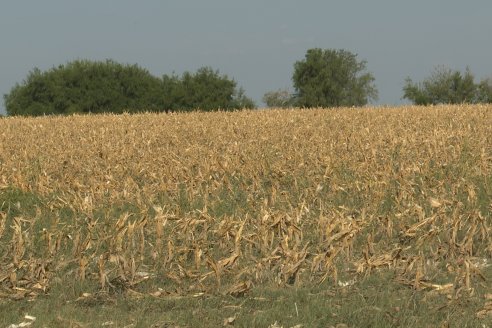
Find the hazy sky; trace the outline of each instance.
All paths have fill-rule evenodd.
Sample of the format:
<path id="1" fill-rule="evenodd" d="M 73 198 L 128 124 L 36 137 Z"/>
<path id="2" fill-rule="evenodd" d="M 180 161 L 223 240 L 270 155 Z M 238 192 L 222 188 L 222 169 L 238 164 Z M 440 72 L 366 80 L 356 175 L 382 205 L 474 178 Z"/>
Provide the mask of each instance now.
<path id="1" fill-rule="evenodd" d="M 492 76 L 492 1 L 488 0 L 370 0 L 337 1 L 253 0 L 244 1 L 232 0 L 139 0 L 77 0 L 0 0 L 0 95 L 7 94 L 16 82 L 21 82 L 34 67 L 44 70 L 75 59 L 103 60 L 109 58 L 123 63 L 138 64 L 158 76 L 174 72 L 193 71 L 203 66 L 210 66 L 235 79 L 260 106 L 262 94 L 268 91 L 292 86 L 291 78 L 294 62 L 303 58 L 308 48 L 342 48 L 358 54 L 358 58 L 368 60 L 368 70 L 374 74 L 380 97 L 378 104 L 400 104 L 405 76 L 418 81 L 428 76 L 434 67 L 441 64 L 462 71 L 468 66 L 478 79 Z M 0 111 L 5 111 L 2 98 Z"/>

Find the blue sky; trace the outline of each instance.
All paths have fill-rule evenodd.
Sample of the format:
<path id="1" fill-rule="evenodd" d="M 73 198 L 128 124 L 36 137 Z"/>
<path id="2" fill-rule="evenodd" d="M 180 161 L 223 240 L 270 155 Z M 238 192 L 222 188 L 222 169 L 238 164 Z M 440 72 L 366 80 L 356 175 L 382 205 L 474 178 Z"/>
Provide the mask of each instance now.
<path id="1" fill-rule="evenodd" d="M 0 4 L 0 94 L 8 93 L 16 82 L 21 82 L 34 67 L 44 70 L 75 59 L 103 60 L 109 58 L 123 63 L 138 64 L 157 76 L 174 72 L 194 71 L 203 66 L 209 66 L 235 79 L 260 106 L 262 94 L 273 89 L 292 87 L 291 79 L 294 62 L 303 58 L 307 49 L 317 47 L 322 48 L 345 49 L 358 54 L 358 58 L 367 60 L 367 67 L 375 76 L 380 98 L 377 104 L 401 104 L 403 81 L 408 75 L 415 81 L 423 80 L 438 65 L 445 65 L 453 69 L 464 70 L 468 65 L 478 80 L 492 76 L 492 18 L 492 0 L 457 1 L 415 0 L 411 1 L 395 0 L 351 0 L 340 1 L 250 0 L 246 1 L 228 0 L 174 0 L 170 1 L 90 0 L 79 1 L 65 0 L 3 0 Z M 3 100 L 0 106 L 0 112 L 4 111 Z"/>

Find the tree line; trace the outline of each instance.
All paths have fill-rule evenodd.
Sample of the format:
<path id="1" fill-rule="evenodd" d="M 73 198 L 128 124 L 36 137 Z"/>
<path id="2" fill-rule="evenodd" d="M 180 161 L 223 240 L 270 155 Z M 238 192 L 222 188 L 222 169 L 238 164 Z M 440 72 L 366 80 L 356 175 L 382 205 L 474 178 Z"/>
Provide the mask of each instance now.
<path id="1" fill-rule="evenodd" d="M 112 60 L 100 61 L 77 60 L 44 71 L 34 68 L 22 83 L 17 83 L 4 97 L 5 107 L 8 115 L 26 115 L 33 116 L 55 114 L 94 113 L 112 113 L 153 111 L 158 112 L 234 110 L 248 108 L 255 108 L 256 104 L 234 80 L 209 67 L 203 67 L 194 72 L 184 72 L 181 76 L 174 74 L 157 77 L 138 65 L 121 64 Z M 305 58 L 295 62 L 292 77 L 294 92 L 283 89 L 268 92 L 262 97 L 267 106 L 280 108 L 297 107 L 320 107 L 363 106 L 379 98 L 374 75 L 367 71 L 367 61 L 358 59 L 357 55 L 346 50 L 322 49 L 316 48 L 307 50 Z M 468 69 L 463 73 L 443 67 L 437 67 L 431 75 L 422 82 L 414 83 L 410 78 L 406 79 L 402 97 L 418 105 L 469 103 L 492 103 L 492 81 L 488 79 L 475 83 L 473 74 Z"/>
<path id="2" fill-rule="evenodd" d="M 34 115 L 89 113 L 112 113 L 152 111 L 158 112 L 163 111 L 216 110 L 220 109 L 227 110 L 243 108 L 253 108 L 255 104 L 233 80 L 208 67 L 201 68 L 194 73 L 186 72 L 181 76 L 173 74 L 159 78 L 152 75 L 147 70 L 136 65 L 124 65 L 111 60 L 101 61 L 76 60 L 43 72 L 36 68 L 32 70 L 22 84 L 16 84 L 9 93 L 4 96 L 6 110 L 9 115 Z"/>

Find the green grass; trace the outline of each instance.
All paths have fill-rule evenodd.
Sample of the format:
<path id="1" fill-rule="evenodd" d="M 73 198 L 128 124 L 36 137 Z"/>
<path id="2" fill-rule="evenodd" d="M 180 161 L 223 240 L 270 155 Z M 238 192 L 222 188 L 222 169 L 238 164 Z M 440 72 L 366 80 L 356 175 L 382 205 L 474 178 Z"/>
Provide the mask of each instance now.
<path id="1" fill-rule="evenodd" d="M 443 294 L 413 290 L 394 281 L 392 272 L 382 272 L 362 279 L 354 284 L 346 287 L 336 287 L 325 284 L 303 288 L 291 287 L 261 286 L 253 288 L 249 293 L 241 297 L 214 295 L 187 296 L 171 295 L 157 297 L 147 296 L 137 297 L 131 294 L 115 294 L 100 293 L 89 285 L 78 283 L 54 285 L 47 295 L 39 297 L 35 301 L 22 300 L 18 301 L 0 300 L 0 327 L 6 327 L 10 324 L 22 322 L 25 314 L 37 317 L 35 327 L 100 327 L 104 324 L 114 327 L 221 327 L 227 318 L 234 318 L 234 327 L 268 327 L 276 322 L 278 326 L 291 327 L 298 325 L 305 327 L 328 327 L 343 324 L 352 327 L 448 327 L 491 327 L 491 320 L 479 319 L 474 315 L 483 305 L 482 296 L 490 288 L 484 285 L 476 289 L 474 296 L 454 300 L 450 300 Z M 492 270 L 486 272 L 488 279 L 492 279 Z M 82 297 L 82 293 L 90 293 L 89 297 Z"/>

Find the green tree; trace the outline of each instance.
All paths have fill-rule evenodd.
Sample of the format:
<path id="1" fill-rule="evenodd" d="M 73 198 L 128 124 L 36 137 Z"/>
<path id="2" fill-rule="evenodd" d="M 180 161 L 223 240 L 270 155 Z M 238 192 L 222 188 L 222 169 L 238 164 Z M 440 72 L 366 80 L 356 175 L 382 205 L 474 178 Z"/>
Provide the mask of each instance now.
<path id="1" fill-rule="evenodd" d="M 474 77 L 468 67 L 463 75 L 460 71 L 454 71 L 443 66 L 437 66 L 429 77 L 419 83 L 415 83 L 408 77 L 405 81 L 405 86 L 402 88 L 404 93 L 403 98 L 412 101 L 415 105 L 476 103 L 485 103 L 492 102 L 492 89 L 490 80 L 485 80 L 478 84 L 474 83 Z"/>
<path id="2" fill-rule="evenodd" d="M 181 77 L 174 75 L 163 75 L 163 84 L 165 108 L 171 111 L 183 111 L 200 110 L 204 111 L 225 110 L 230 110 L 248 108 L 255 108 L 254 102 L 246 96 L 242 88 L 238 89 L 235 81 L 230 79 L 225 75 L 221 76 L 218 70 L 216 71 L 209 67 L 201 67 L 196 73 L 184 72 Z"/>
<path id="3" fill-rule="evenodd" d="M 162 81 L 158 78 L 153 76 L 146 70 L 136 65 L 123 65 L 111 60 L 100 61 L 77 60 L 42 72 L 36 68 L 32 70 L 22 84 L 16 84 L 8 94 L 4 95 L 5 107 L 9 115 L 32 115 L 111 112 L 118 113 L 125 111 L 135 112 L 148 110 L 155 111 L 162 109 L 163 98 L 162 89 Z"/>
<path id="4" fill-rule="evenodd" d="M 375 79 L 373 75 L 366 71 L 366 61 L 357 61 L 357 55 L 345 50 L 332 50 L 330 49 L 324 50 L 317 48 L 307 50 L 304 60 L 298 61 L 294 64 L 293 82 L 296 93 L 296 105 L 303 107 L 327 107 L 350 106 L 362 106 L 367 104 L 371 100 L 376 100 L 378 93 L 374 83 Z"/>
<path id="5" fill-rule="evenodd" d="M 492 79 L 488 78 L 481 81 L 477 86 L 477 102 L 482 103 L 492 103 Z"/>
<path id="6" fill-rule="evenodd" d="M 294 96 L 286 89 L 278 89 L 278 90 L 265 93 L 262 100 L 268 107 L 275 108 L 288 108 L 294 106 L 295 100 Z"/>

